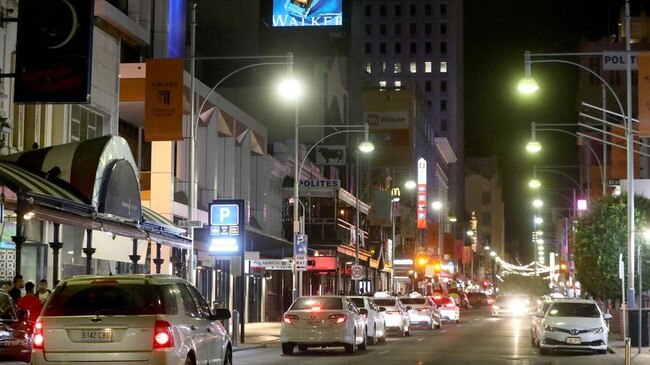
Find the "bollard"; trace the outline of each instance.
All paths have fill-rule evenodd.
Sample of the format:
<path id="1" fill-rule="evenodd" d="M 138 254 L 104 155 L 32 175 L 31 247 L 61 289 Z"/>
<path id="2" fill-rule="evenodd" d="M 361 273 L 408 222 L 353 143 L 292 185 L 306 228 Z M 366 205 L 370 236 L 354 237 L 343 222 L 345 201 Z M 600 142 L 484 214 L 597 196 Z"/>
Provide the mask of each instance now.
<path id="1" fill-rule="evenodd" d="M 631 365 L 631 340 L 628 336 L 626 339 L 625 337 L 625 365 Z"/>
<path id="2" fill-rule="evenodd" d="M 239 338 L 239 313 L 237 310 L 233 310 L 232 315 L 232 334 L 231 338 L 232 344 L 233 346 L 237 346 L 237 342 Z"/>

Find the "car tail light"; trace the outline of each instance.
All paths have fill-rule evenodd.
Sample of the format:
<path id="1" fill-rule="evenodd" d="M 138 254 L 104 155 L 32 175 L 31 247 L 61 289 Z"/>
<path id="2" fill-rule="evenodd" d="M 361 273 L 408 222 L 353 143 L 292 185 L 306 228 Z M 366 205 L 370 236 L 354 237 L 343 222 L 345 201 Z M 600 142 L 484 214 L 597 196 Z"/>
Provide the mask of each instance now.
<path id="1" fill-rule="evenodd" d="M 287 324 L 292 324 L 293 319 L 294 320 L 298 320 L 300 318 L 296 315 L 286 314 L 283 317 L 283 322 Z"/>
<path id="2" fill-rule="evenodd" d="M 318 312 L 321 311 L 321 307 L 317 306 L 315 306 L 311 308 L 311 312 L 312 311 Z"/>
<path id="3" fill-rule="evenodd" d="M 170 324 L 166 321 L 157 320 L 155 323 L 154 335 L 153 340 L 153 348 L 169 348 L 174 346 L 172 329 Z"/>
<path id="4" fill-rule="evenodd" d="M 347 316 L 348 315 L 340 313 L 342 314 L 332 314 L 328 316 L 328 319 L 333 319 L 335 320 L 335 324 L 339 324 L 345 322 L 346 318 L 347 320 Z"/>
<path id="5" fill-rule="evenodd" d="M 33 340 L 32 338 L 33 345 L 33 349 L 38 349 L 43 350 L 44 348 L 43 323 L 39 321 L 35 323 L 34 327 Z"/>

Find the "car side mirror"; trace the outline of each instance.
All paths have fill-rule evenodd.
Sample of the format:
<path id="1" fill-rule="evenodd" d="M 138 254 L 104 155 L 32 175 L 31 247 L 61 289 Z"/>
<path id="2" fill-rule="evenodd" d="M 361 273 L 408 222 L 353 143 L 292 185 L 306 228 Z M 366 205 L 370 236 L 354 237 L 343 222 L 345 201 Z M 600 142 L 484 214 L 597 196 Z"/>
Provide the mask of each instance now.
<path id="1" fill-rule="evenodd" d="M 407 311 L 412 309 L 412 306 L 406 306 L 406 309 Z"/>
<path id="2" fill-rule="evenodd" d="M 612 318 L 614 317 L 610 314 L 608 313 L 604 313 L 606 314 L 603 314 L 603 319 L 607 321 L 614 319 Z"/>
<path id="3" fill-rule="evenodd" d="M 225 308 L 218 308 L 214 310 L 213 309 L 213 314 L 208 318 L 212 321 L 229 319 L 231 318 L 231 314 L 229 309 Z"/>
<path id="4" fill-rule="evenodd" d="M 362 315 L 366 315 L 367 317 L 368 313 L 368 310 L 365 308 L 359 308 L 359 313 Z"/>
<path id="5" fill-rule="evenodd" d="M 379 311 L 381 312 L 385 312 L 386 310 L 386 308 L 384 307 L 379 307 Z"/>

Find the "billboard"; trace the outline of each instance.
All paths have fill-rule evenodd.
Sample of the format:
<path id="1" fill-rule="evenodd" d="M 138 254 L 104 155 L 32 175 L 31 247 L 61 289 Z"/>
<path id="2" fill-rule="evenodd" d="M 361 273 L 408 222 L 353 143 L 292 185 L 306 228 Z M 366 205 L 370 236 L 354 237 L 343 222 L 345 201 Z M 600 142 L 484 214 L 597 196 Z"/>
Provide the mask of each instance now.
<path id="1" fill-rule="evenodd" d="M 315 26 L 342 26 L 343 12 L 342 0 L 273 0 L 273 27 L 292 27 Z"/>

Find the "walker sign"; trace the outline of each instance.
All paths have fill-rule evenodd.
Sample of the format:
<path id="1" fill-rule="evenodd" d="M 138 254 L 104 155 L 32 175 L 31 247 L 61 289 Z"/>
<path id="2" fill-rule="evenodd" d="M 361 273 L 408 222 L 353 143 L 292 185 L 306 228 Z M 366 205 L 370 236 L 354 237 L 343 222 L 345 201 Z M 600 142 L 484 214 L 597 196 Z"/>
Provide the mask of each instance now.
<path id="1" fill-rule="evenodd" d="M 210 205 L 209 210 L 210 240 L 209 252 L 218 255 L 239 255 L 243 254 L 245 226 L 244 207 L 244 200 L 215 200 Z"/>
<path id="2" fill-rule="evenodd" d="M 273 27 L 293 27 L 316 26 L 342 26 L 342 0 L 273 0 Z"/>

